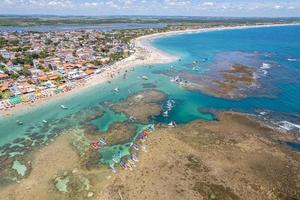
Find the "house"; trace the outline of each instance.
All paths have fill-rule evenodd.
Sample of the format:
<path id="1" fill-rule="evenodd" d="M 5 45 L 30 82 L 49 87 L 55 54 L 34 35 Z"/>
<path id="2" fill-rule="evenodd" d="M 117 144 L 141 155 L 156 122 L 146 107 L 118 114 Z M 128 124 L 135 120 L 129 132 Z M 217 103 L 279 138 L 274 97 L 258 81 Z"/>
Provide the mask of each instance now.
<path id="1" fill-rule="evenodd" d="M 76 69 L 74 70 L 73 70 L 67 73 L 67 78 L 70 80 L 76 79 L 80 79 L 86 76 L 86 72 L 85 74 L 82 70 Z"/>
<path id="2" fill-rule="evenodd" d="M 12 64 L 9 64 L 8 67 L 9 70 L 15 71 L 19 71 L 23 69 L 23 66 L 20 64 L 14 64 L 16 65 Z"/>
<path id="3" fill-rule="evenodd" d="M 4 73 L 0 73 L 0 81 L 3 80 L 8 79 L 10 77 L 8 75 Z"/>
<path id="4" fill-rule="evenodd" d="M 11 56 L 10 52 L 6 51 L 8 50 L 2 49 L 0 50 L 0 54 L 3 58 L 8 59 L 10 59 L 12 55 Z"/>
<path id="5" fill-rule="evenodd" d="M 95 68 L 87 68 L 85 71 L 86 74 L 89 75 L 93 74 L 97 71 L 96 70 Z"/>
<path id="6" fill-rule="evenodd" d="M 48 88 L 53 88 L 56 86 L 50 81 L 46 81 L 48 82 L 43 82 L 42 85 Z"/>
<path id="7" fill-rule="evenodd" d="M 47 59 L 43 62 L 45 62 L 45 65 L 48 69 L 53 70 L 57 70 L 58 65 L 62 64 L 61 63 L 60 58 L 51 58 Z"/>
<path id="8" fill-rule="evenodd" d="M 8 84 L 3 84 L 5 83 L 1 84 L 0 85 L 0 92 L 4 92 L 8 90 L 9 89 Z"/>

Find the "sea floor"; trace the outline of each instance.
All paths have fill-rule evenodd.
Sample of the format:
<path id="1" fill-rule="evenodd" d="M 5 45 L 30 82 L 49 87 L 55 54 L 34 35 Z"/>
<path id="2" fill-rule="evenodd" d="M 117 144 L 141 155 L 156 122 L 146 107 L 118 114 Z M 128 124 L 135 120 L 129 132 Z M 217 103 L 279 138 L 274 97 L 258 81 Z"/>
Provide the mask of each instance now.
<path id="1" fill-rule="evenodd" d="M 299 154 L 290 150 L 283 145 L 279 145 L 277 141 L 292 139 L 291 135 L 279 133 L 258 123 L 253 119 L 237 113 L 223 113 L 218 116 L 219 122 L 209 122 L 197 121 L 175 127 L 156 126 L 156 130 L 147 136 L 144 142 L 138 144 L 146 147 L 145 152 L 141 149 L 136 152 L 136 161 L 131 164 L 131 168 L 124 169 L 120 166 L 116 166 L 117 173 L 112 173 L 110 169 L 105 165 L 93 162 L 96 154 L 90 149 L 86 150 L 84 156 L 78 142 L 84 143 L 82 137 L 85 133 L 81 130 L 70 129 L 56 139 L 47 146 L 41 148 L 30 155 L 32 169 L 26 178 L 5 187 L 1 186 L 0 193 L 2 199 L 137 199 L 165 199 L 171 197 L 175 199 L 275 199 L 300 198 Z"/>

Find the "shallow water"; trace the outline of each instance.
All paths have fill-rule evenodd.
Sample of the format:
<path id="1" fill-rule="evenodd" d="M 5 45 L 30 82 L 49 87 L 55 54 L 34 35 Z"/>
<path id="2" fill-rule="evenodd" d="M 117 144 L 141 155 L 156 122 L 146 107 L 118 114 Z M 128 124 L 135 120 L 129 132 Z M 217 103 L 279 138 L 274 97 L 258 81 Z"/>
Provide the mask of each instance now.
<path id="1" fill-rule="evenodd" d="M 24 176 L 25 176 L 27 169 L 27 167 L 19 162 L 18 160 L 15 160 L 13 163 L 12 169 L 16 170 L 19 175 Z"/>
<path id="2" fill-rule="evenodd" d="M 115 113 L 109 109 L 109 104 L 123 100 L 133 93 L 144 90 L 145 85 L 156 85 L 158 89 L 167 94 L 169 99 L 175 100 L 175 105 L 169 113 L 169 117 L 154 116 L 151 121 L 168 123 L 173 120 L 179 123 L 185 123 L 199 119 L 209 121 L 214 120 L 215 116 L 207 111 L 224 110 L 233 110 L 242 112 L 253 113 L 257 110 L 272 110 L 275 116 L 280 112 L 281 120 L 290 120 L 294 123 L 300 123 L 299 115 L 300 111 L 300 54 L 300 26 L 290 26 L 288 27 L 279 27 L 220 31 L 171 36 L 157 39 L 153 42 L 154 46 L 173 54 L 179 55 L 183 60 L 172 63 L 178 69 L 192 72 L 200 76 L 204 73 L 211 70 L 216 63 L 220 64 L 220 55 L 231 55 L 232 59 L 228 58 L 227 63 L 241 61 L 258 65 L 264 62 L 270 63 L 271 67 L 267 69 L 267 74 L 261 78 L 262 87 L 261 89 L 272 93 L 272 97 L 258 97 L 254 95 L 240 100 L 219 98 L 197 91 L 189 91 L 171 82 L 169 77 L 157 73 L 157 71 L 165 71 L 170 69 L 171 64 L 157 65 L 153 67 L 139 67 L 129 73 L 128 78 L 124 81 L 121 76 L 110 83 L 93 87 L 77 94 L 69 95 L 63 98 L 49 102 L 42 106 L 38 106 L 28 111 L 23 111 L 11 116 L 0 116 L 0 155 L 13 152 L 19 152 L 23 150 L 2 146 L 9 143 L 24 143 L 26 139 L 35 140 L 40 144 L 44 144 L 49 139 L 69 128 L 81 128 L 86 124 L 86 119 L 97 109 L 104 111 L 104 116 L 94 119 L 91 123 L 95 125 L 99 131 L 107 131 L 113 123 L 125 121 L 128 117 L 121 113 Z M 104 160 L 108 161 L 120 148 L 124 154 L 128 154 L 128 145 L 120 144 L 120 146 L 108 147 L 102 150 Z M 203 61 L 198 65 L 199 71 L 193 71 L 188 67 L 194 60 Z M 254 57 L 249 60 L 238 56 L 246 53 L 263 55 L 258 58 Z M 115 87 L 120 87 L 120 93 L 112 92 Z M 142 75 L 148 76 L 150 80 L 141 80 Z M 60 108 L 61 103 L 69 108 L 65 110 Z M 17 125 L 17 120 L 23 121 L 23 126 Z M 21 142 L 17 138 L 24 138 Z M 46 124 L 41 121 L 48 120 Z"/>

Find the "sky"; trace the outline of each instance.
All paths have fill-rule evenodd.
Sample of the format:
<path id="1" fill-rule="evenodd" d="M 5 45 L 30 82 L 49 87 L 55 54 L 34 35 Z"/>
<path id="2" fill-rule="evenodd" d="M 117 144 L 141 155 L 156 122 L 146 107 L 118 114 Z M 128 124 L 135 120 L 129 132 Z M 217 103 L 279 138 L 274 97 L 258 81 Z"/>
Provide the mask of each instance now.
<path id="1" fill-rule="evenodd" d="M 11 14 L 28 15 L 33 14 L 56 15 L 82 15 L 93 16 L 116 15 L 155 15 L 178 16 L 217 16 L 240 17 L 300 17 L 300 0 L 218 0 L 0 0 L 0 14 Z"/>

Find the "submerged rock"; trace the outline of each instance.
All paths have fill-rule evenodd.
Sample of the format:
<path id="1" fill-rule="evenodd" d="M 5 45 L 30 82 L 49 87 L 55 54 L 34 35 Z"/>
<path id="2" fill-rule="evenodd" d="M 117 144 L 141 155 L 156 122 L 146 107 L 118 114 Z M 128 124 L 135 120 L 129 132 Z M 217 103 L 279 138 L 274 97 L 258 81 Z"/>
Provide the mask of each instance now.
<path id="1" fill-rule="evenodd" d="M 133 117 L 139 122 L 147 123 L 149 117 L 158 115 L 161 112 L 161 108 L 160 103 L 164 100 L 166 99 L 166 94 L 160 91 L 156 90 L 148 90 L 141 92 L 128 97 L 126 100 L 120 102 L 113 105 L 112 107 L 115 111 L 120 112 L 122 112 L 128 115 Z"/>

